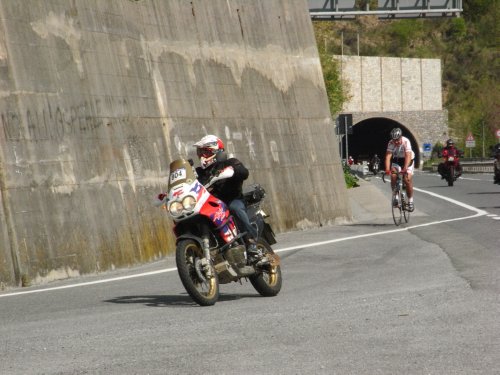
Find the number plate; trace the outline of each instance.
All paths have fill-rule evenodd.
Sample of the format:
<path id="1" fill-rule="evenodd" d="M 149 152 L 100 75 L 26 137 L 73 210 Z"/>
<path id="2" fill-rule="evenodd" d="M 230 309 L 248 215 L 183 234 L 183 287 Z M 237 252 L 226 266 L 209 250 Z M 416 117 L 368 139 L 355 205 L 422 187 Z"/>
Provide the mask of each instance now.
<path id="1" fill-rule="evenodd" d="M 174 170 L 174 171 L 170 173 L 170 184 L 174 183 L 177 181 L 184 179 L 186 179 L 186 169 L 184 168 L 179 168 L 181 169 Z"/>

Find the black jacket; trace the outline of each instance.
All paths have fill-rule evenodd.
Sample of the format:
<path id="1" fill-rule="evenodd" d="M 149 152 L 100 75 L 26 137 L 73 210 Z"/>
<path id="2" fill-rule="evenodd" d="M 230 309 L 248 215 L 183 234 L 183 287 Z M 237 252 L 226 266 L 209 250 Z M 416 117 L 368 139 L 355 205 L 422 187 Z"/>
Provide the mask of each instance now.
<path id="1" fill-rule="evenodd" d="M 243 181 L 247 179 L 249 175 L 248 169 L 236 158 L 231 158 L 224 161 L 217 162 L 206 169 L 199 167 L 195 168 L 198 175 L 198 180 L 204 185 L 209 182 L 212 177 L 216 175 L 225 168 L 229 166 L 233 167 L 234 173 L 232 177 L 218 181 L 211 186 L 209 190 L 216 197 L 228 204 L 233 200 L 242 198 L 242 189 Z"/>

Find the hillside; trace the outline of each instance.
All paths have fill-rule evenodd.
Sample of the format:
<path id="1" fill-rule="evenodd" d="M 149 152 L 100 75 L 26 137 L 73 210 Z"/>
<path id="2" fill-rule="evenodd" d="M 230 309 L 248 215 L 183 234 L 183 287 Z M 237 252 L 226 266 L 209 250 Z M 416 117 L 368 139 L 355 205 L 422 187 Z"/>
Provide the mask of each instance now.
<path id="1" fill-rule="evenodd" d="M 339 111 L 344 98 L 335 68 L 327 57 L 333 54 L 421 58 L 438 58 L 442 60 L 443 78 L 443 105 L 449 112 L 449 122 L 450 132 L 459 146 L 464 147 L 465 136 L 470 132 L 474 134 L 476 141 L 476 148 L 472 150 L 472 156 L 481 156 L 483 125 L 486 150 L 497 142 L 494 131 L 500 128 L 499 115 L 500 99 L 498 50 L 499 28 L 497 20 L 499 7 L 497 0 L 471 0 L 464 3 L 463 17 L 457 18 L 391 20 L 379 20 L 373 16 L 364 16 L 352 21 L 313 21 L 330 101 L 330 106 L 333 114 Z"/>

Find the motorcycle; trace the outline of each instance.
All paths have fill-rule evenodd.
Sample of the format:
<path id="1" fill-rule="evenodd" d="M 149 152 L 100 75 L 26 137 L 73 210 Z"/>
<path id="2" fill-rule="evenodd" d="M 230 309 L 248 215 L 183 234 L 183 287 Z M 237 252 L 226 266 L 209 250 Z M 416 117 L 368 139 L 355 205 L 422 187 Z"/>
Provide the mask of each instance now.
<path id="1" fill-rule="evenodd" d="M 249 261 L 246 256 L 246 247 L 243 238 L 245 233 L 238 230 L 236 223 L 226 204 L 209 193 L 210 185 L 222 178 L 228 178 L 222 174 L 213 178 L 204 186 L 197 180 L 192 160 L 179 159 L 171 162 L 167 195 L 159 202 L 168 212 L 175 224 L 174 231 L 176 238 L 176 263 L 179 276 L 184 287 L 192 299 L 201 306 L 215 305 L 219 297 L 219 285 L 247 279 L 261 296 L 275 296 L 281 291 L 282 281 L 280 259 L 271 247 L 276 241 L 272 227 L 264 220 L 268 217 L 260 207 L 265 195 L 264 189 L 258 184 L 253 185 L 244 191 L 244 199 L 250 221 L 257 229 L 258 235 L 256 242 L 257 248 L 261 250 L 267 261 L 255 263 Z"/>
<path id="2" fill-rule="evenodd" d="M 374 176 L 378 175 L 380 170 L 380 162 L 376 161 L 372 161 L 371 164 L 371 170 Z"/>
<path id="3" fill-rule="evenodd" d="M 500 151 L 496 153 L 494 163 L 494 184 L 500 184 Z"/>
<path id="4" fill-rule="evenodd" d="M 449 186 L 453 186 L 454 183 L 458 178 L 461 174 L 461 169 L 459 161 L 461 155 L 458 150 L 454 150 L 451 152 L 445 151 L 442 152 L 443 162 L 438 165 L 438 171 L 441 175 L 447 182 Z"/>

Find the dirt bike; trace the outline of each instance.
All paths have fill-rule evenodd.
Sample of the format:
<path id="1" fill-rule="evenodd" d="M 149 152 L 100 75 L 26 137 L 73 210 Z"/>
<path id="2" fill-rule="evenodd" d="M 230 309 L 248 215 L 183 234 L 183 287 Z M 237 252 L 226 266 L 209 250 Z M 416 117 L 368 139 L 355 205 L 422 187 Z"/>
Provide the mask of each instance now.
<path id="1" fill-rule="evenodd" d="M 222 174 L 215 177 L 204 187 L 198 180 L 191 160 L 177 159 L 170 164 L 168 191 L 160 202 L 167 210 L 175 223 L 174 230 L 176 238 L 176 263 L 179 276 L 184 287 L 192 299 L 201 306 L 215 305 L 219 297 L 219 285 L 248 279 L 258 293 L 263 296 L 275 296 L 281 291 L 282 277 L 279 257 L 270 246 L 276 243 L 274 232 L 271 227 L 265 220 L 267 216 L 260 207 L 265 195 L 264 189 L 259 185 L 253 185 L 244 192 L 244 199 L 250 221 L 258 232 L 256 247 L 263 253 L 265 262 L 254 263 L 247 259 L 244 232 L 240 232 L 226 204 L 211 194 L 207 189 L 218 179 L 227 178 Z"/>
<path id="2" fill-rule="evenodd" d="M 444 161 L 438 165 L 438 170 L 441 175 L 447 182 L 449 186 L 453 186 L 454 183 L 458 178 L 461 174 L 461 168 L 459 163 L 460 153 L 460 152 L 456 151 L 448 153 L 444 151 L 442 155 Z"/>

